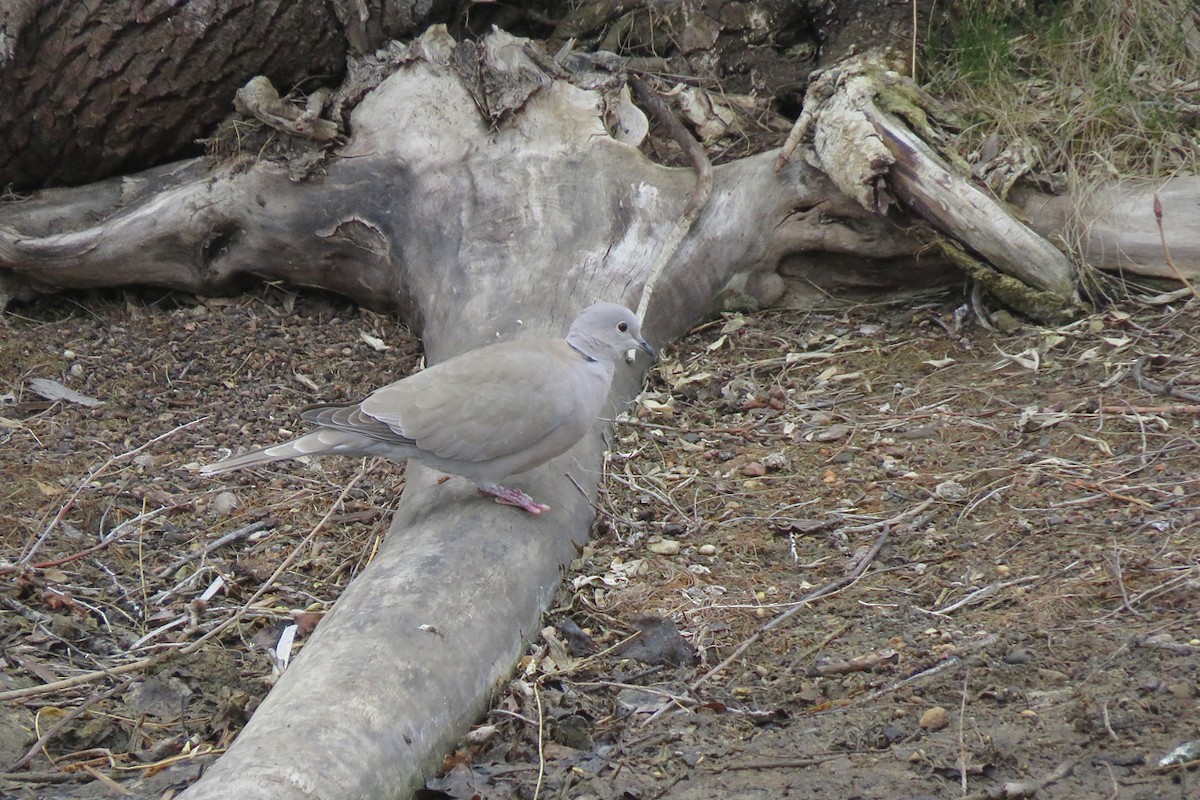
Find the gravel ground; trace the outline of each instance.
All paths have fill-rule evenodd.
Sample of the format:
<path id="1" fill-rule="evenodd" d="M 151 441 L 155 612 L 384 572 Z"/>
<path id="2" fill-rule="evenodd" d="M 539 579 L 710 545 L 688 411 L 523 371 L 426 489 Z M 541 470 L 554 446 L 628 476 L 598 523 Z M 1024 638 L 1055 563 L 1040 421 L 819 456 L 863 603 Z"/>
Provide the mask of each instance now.
<path id="1" fill-rule="evenodd" d="M 723 317 L 671 347 L 615 435 L 592 542 L 570 570 L 544 629 L 494 708 L 424 791 L 424 798 L 1006 797 L 1197 798 L 1197 766 L 1161 763 L 1177 746 L 1200 739 L 1200 354 L 1197 303 L 1117 307 L 1055 330 L 1020 325 L 1006 334 L 985 330 L 950 297 L 928 303 Z M 0 323 L 0 514 L 8 523 L 0 536 L 0 693 L 73 678 L 77 683 L 0 702 L 0 795 L 18 797 L 171 796 L 230 742 L 278 674 L 278 637 L 294 623 L 299 644 L 381 541 L 404 474 L 397 465 L 344 459 L 271 467 L 207 482 L 193 472 L 229 447 L 288 436 L 304 404 L 352 399 L 415 368 L 419 345 L 395 322 L 328 297 L 269 289 L 228 301 L 141 292 L 59 297 L 14 309 Z M 33 389 L 33 379 L 52 380 L 104 405 L 46 400 Z"/>

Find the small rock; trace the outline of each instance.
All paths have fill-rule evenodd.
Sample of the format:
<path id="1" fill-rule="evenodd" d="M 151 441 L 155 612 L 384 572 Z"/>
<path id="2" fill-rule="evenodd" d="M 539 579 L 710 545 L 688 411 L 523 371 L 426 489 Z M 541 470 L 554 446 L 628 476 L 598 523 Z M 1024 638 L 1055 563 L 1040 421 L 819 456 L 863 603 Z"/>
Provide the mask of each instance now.
<path id="1" fill-rule="evenodd" d="M 1012 333 L 1021 327 L 1021 323 L 1010 313 L 1002 309 L 996 311 L 991 315 L 992 321 L 1001 332 L 1006 333 Z"/>
<path id="2" fill-rule="evenodd" d="M 846 437 L 850 431 L 849 426 L 842 424 L 837 424 L 818 432 L 813 435 L 813 440 L 817 442 L 830 442 L 839 440 Z"/>
<path id="3" fill-rule="evenodd" d="M 705 556 L 711 556 L 717 554 L 717 548 L 711 544 L 703 544 L 698 549 L 698 554 Z"/>
<path id="4" fill-rule="evenodd" d="M 218 516 L 227 516 L 233 511 L 241 506 L 241 501 L 232 491 L 224 491 L 215 496 L 210 506 Z"/>
<path id="5" fill-rule="evenodd" d="M 1017 648 L 1006 654 L 1003 658 L 1004 663 L 1012 665 L 1021 665 L 1030 663 L 1034 657 L 1032 651 L 1027 648 Z"/>
<path id="6" fill-rule="evenodd" d="M 924 711 L 921 716 L 918 723 L 921 728 L 926 730 L 933 731 L 941 730 L 948 726 L 949 721 L 946 709 L 939 706 L 934 706 Z"/>
<path id="7" fill-rule="evenodd" d="M 464 739 L 467 743 L 474 744 L 481 744 L 485 743 L 491 739 L 497 734 L 499 729 L 494 725 L 482 725 L 468 732 Z"/>
<path id="8" fill-rule="evenodd" d="M 650 542 L 646 545 L 647 549 L 654 553 L 662 555 L 674 555 L 679 553 L 681 548 L 681 544 L 678 540 L 668 539 L 664 539 Z"/>
<path id="9" fill-rule="evenodd" d="M 1179 700 L 1190 700 L 1194 698 L 1196 694 L 1196 688 L 1191 682 L 1186 680 L 1169 683 L 1165 686 L 1166 690 Z"/>
<path id="10" fill-rule="evenodd" d="M 1065 686 L 1069 681 L 1069 676 L 1062 672 L 1055 670 L 1042 668 L 1037 671 L 1039 676 L 1047 685 L 1054 686 Z"/>
<path id="11" fill-rule="evenodd" d="M 967 490 L 960 482 L 953 480 L 948 480 L 938 484 L 935 488 L 936 494 L 942 499 L 950 501 L 960 501 L 965 499 L 968 494 Z"/>
<path id="12" fill-rule="evenodd" d="M 773 452 L 764 457 L 762 461 L 763 466 L 770 472 L 775 472 L 787 469 L 789 466 L 789 461 L 786 455 L 782 452 Z"/>
<path id="13" fill-rule="evenodd" d="M 616 652 L 619 656 L 630 658 L 649 665 L 663 665 L 682 666 L 696 663 L 696 656 L 694 648 L 680 633 L 672 621 L 655 615 L 645 615 L 631 621 L 631 626 L 638 631 L 638 634 L 617 648 Z"/>
<path id="14" fill-rule="evenodd" d="M 750 477 L 761 477 L 766 475 L 768 469 L 761 463 L 752 461 L 743 465 L 740 470 L 741 474 Z"/>

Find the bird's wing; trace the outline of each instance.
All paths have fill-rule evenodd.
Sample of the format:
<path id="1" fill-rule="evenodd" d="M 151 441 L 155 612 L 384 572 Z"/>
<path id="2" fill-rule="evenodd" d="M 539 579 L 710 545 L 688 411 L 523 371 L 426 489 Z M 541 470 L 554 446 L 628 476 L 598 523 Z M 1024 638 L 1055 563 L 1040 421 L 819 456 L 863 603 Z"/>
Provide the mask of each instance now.
<path id="1" fill-rule="evenodd" d="M 478 462 L 509 456 L 534 448 L 557 429 L 570 422 L 589 405 L 580 401 L 579 393 L 596 382 L 582 379 L 588 362 L 560 339 L 526 339 L 492 345 L 471 351 L 377 390 L 358 406 L 362 417 L 388 426 L 394 434 L 441 458 Z"/>

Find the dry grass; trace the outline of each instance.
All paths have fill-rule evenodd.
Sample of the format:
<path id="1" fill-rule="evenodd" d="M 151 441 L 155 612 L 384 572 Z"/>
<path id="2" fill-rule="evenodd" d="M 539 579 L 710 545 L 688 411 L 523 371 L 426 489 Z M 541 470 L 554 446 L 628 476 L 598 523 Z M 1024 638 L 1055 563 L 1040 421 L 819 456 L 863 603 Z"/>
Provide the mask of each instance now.
<path id="1" fill-rule="evenodd" d="M 1027 2 L 1023 0 L 961 0 L 951 5 L 929 34 L 923 68 L 930 90 L 952 102 L 968 123 L 958 142 L 964 155 L 972 154 L 978 163 L 1005 149 L 1028 161 L 1030 171 L 1050 182 L 1080 187 L 1101 179 L 1132 176 L 1160 177 L 1200 172 L 1200 79 L 1194 66 L 1200 62 L 1200 13 L 1192 0 L 1060 0 L 1056 2 Z"/>

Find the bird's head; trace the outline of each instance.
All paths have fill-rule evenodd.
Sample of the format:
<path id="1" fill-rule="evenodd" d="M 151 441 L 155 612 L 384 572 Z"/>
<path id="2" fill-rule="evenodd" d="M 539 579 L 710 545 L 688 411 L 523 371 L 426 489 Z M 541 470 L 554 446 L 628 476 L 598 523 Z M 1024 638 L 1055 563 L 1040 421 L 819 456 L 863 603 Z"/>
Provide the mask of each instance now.
<path id="1" fill-rule="evenodd" d="M 566 338 L 568 343 L 587 357 L 614 363 L 623 358 L 625 353 L 636 348 L 655 358 L 657 354 L 641 335 L 641 322 L 631 310 L 619 304 L 602 302 L 587 307 L 574 319 Z"/>

